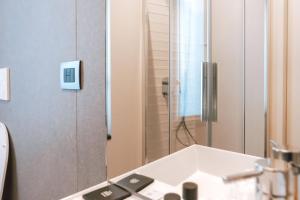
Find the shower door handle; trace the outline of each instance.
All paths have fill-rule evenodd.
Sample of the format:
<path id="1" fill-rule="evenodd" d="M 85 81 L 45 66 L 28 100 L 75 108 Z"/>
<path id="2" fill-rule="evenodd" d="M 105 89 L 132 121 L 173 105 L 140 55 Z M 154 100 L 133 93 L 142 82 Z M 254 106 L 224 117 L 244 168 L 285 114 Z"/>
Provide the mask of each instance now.
<path id="1" fill-rule="evenodd" d="M 208 94 L 208 69 L 209 63 L 207 62 L 203 62 L 202 65 L 202 116 L 202 121 L 208 121 L 209 117 L 209 110 L 208 101 L 209 103 Z"/>
<path id="2" fill-rule="evenodd" d="M 218 70 L 217 63 L 213 63 L 203 62 L 202 67 L 202 121 L 207 121 L 216 122 L 217 120 L 217 110 L 218 112 L 217 102 L 218 94 L 217 96 L 218 88 Z"/>
<path id="3" fill-rule="evenodd" d="M 218 68 L 217 63 L 212 63 L 211 70 L 212 68 L 212 72 L 211 91 L 211 103 L 210 116 L 210 120 L 213 122 L 217 122 L 218 112 L 217 99 L 218 101 Z"/>

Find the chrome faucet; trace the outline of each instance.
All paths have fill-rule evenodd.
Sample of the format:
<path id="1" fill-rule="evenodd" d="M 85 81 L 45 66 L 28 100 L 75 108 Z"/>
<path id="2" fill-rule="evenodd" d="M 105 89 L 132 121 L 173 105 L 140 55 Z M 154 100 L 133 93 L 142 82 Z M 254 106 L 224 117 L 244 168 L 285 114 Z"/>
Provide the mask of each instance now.
<path id="1" fill-rule="evenodd" d="M 224 183 L 229 183 L 241 180 L 252 178 L 256 178 L 256 184 L 257 192 L 259 193 L 258 198 L 265 199 L 275 199 L 300 200 L 299 191 L 299 187 L 298 183 L 300 178 L 300 151 L 296 151 L 290 150 L 283 148 L 275 142 L 271 140 L 272 148 L 272 157 L 265 159 L 260 159 L 256 161 L 254 170 L 245 172 L 238 174 L 230 175 L 223 178 Z"/>

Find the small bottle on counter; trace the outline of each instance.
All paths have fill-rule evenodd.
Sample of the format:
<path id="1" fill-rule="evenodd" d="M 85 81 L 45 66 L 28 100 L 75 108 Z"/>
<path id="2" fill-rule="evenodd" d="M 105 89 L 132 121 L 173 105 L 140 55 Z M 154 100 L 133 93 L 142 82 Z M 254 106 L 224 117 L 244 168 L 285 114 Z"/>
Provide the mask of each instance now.
<path id="1" fill-rule="evenodd" d="M 183 184 L 183 188 L 182 192 L 183 191 L 182 195 L 184 200 L 197 200 L 198 198 L 198 185 L 192 182 L 186 182 Z"/>
<path id="2" fill-rule="evenodd" d="M 164 200 L 181 200 L 181 198 L 178 194 L 174 193 L 166 193 L 168 194 L 164 195 Z"/>

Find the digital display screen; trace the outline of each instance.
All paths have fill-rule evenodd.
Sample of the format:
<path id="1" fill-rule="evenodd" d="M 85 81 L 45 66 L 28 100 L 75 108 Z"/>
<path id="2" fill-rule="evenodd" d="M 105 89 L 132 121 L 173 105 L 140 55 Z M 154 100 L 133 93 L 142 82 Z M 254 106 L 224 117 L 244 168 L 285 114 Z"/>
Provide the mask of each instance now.
<path id="1" fill-rule="evenodd" d="M 71 83 L 75 82 L 75 69 L 73 68 L 65 68 L 64 71 L 64 82 L 67 83 Z"/>

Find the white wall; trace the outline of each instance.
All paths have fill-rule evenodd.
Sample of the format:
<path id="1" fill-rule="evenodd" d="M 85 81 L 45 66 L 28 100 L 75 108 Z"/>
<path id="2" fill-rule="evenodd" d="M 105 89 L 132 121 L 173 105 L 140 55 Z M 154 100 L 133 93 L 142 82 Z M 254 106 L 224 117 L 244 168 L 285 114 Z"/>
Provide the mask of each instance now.
<path id="1" fill-rule="evenodd" d="M 271 2 L 271 45 L 270 52 L 271 50 L 270 59 L 270 89 L 270 131 L 271 137 L 281 143 L 288 145 L 288 147 L 300 149 L 299 140 L 300 142 L 300 133 L 299 135 L 300 125 L 299 121 L 300 117 L 300 108 L 299 104 L 300 100 L 300 80 L 299 78 L 300 70 L 299 66 L 300 60 L 299 54 L 300 50 L 300 41 L 299 37 L 300 31 L 300 26 L 299 22 L 300 14 L 296 9 L 300 7 L 300 2 L 297 0 L 289 0 L 288 2 L 284 0 L 275 0 Z"/>
<path id="2" fill-rule="evenodd" d="M 288 11 L 289 15 L 288 16 L 288 57 L 287 80 L 287 120 L 287 130 L 288 134 L 287 139 L 289 147 L 300 149 L 300 125 L 299 121 L 300 117 L 300 78 L 299 80 L 300 74 L 300 58 L 299 54 L 300 50 L 300 22 L 299 24 L 300 16 L 299 10 L 300 6 L 300 0 L 289 0 Z"/>
<path id="3" fill-rule="evenodd" d="M 275 0 L 270 2 L 270 30 L 269 36 L 270 40 L 269 71 L 269 100 L 269 130 L 270 138 L 275 140 L 280 143 L 286 143 L 286 66 L 286 25 L 286 12 L 285 7 L 287 1 L 283 0 Z"/>
<path id="4" fill-rule="evenodd" d="M 265 38 L 265 13 L 266 9 L 265 0 L 246 0 L 245 3 L 245 74 L 245 143 L 245 153 L 247 154 L 259 156 L 264 156 L 265 152 L 265 90 L 264 86 L 265 82 L 265 54 L 264 50 Z"/>
<path id="5" fill-rule="evenodd" d="M 142 89 L 142 76 L 140 55 L 141 43 L 140 39 L 141 35 L 141 23 L 142 21 L 141 0 L 111 0 L 111 42 L 112 82 L 112 140 L 108 142 L 108 156 L 107 160 L 108 164 L 108 177 L 112 177 L 120 174 L 137 167 L 142 164 L 142 154 L 143 150 L 142 145 Z"/>

